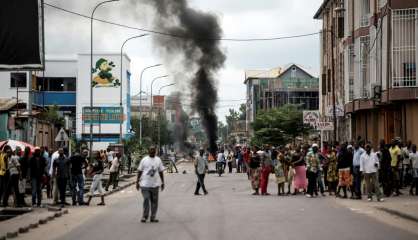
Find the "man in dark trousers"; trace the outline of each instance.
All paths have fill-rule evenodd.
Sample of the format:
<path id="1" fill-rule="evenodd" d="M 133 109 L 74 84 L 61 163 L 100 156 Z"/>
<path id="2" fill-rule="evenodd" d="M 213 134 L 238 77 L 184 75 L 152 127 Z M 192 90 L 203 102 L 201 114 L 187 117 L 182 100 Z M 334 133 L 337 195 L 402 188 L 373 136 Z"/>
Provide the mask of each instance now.
<path id="1" fill-rule="evenodd" d="M 32 205 L 35 206 L 35 205 L 40 208 L 42 199 L 41 184 L 42 177 L 46 175 L 46 173 L 45 169 L 47 165 L 47 162 L 45 158 L 41 156 L 41 153 L 40 148 L 36 147 L 33 156 L 30 160 L 29 165 L 29 173 L 31 181 L 32 191 Z"/>
<path id="2" fill-rule="evenodd" d="M 88 164 L 86 158 L 88 154 L 88 150 L 83 150 L 82 154 L 77 153 L 73 155 L 70 159 L 71 165 L 71 177 L 72 183 L 71 181 L 72 191 L 72 203 L 74 207 L 78 202 L 79 206 L 84 204 L 84 177 L 82 171 L 82 169 L 86 168 Z M 77 190 L 78 187 L 78 192 Z"/>
<path id="3" fill-rule="evenodd" d="M 141 189 L 142 194 L 144 199 L 143 206 L 143 216 L 141 222 L 145 223 L 148 219 L 151 205 L 151 213 L 150 222 L 158 222 L 159 220 L 155 218 L 157 213 L 158 207 L 158 198 L 159 190 L 160 186 L 162 192 L 164 189 L 164 176 L 163 174 L 164 168 L 163 164 L 161 160 L 156 154 L 156 147 L 150 147 L 148 153 L 150 154 L 142 159 L 138 168 L 138 173 L 136 185 L 137 190 Z M 159 182 L 158 175 L 160 178 L 161 182 Z"/>
<path id="4" fill-rule="evenodd" d="M 196 157 L 194 162 L 195 170 L 196 174 L 198 179 L 195 192 L 194 194 L 196 195 L 200 195 L 199 192 L 199 191 L 201 187 L 203 191 L 206 196 L 208 193 L 205 187 L 204 181 L 205 175 L 205 173 L 208 168 L 208 161 L 206 157 L 204 155 L 204 150 L 202 149 L 199 150 L 199 155 Z"/>
<path id="5" fill-rule="evenodd" d="M 57 180 L 58 187 L 61 207 L 63 207 L 66 205 L 70 205 L 65 201 L 66 195 L 66 189 L 69 176 L 70 165 L 70 161 L 64 154 L 64 150 L 65 149 L 61 148 L 58 150 L 59 156 L 54 162 L 53 165 L 54 172 L 53 170 L 53 175 Z"/>

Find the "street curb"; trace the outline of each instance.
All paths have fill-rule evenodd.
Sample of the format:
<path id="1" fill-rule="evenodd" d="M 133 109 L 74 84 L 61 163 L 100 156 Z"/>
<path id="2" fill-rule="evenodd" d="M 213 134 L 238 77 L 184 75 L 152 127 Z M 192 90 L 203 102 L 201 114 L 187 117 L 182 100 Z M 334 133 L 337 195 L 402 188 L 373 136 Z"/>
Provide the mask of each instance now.
<path id="1" fill-rule="evenodd" d="M 117 188 L 112 190 L 105 193 L 104 196 L 106 197 L 113 194 L 118 192 L 131 186 L 135 184 L 135 181 L 131 181 L 133 182 L 130 182 L 123 186 L 117 187 Z M 101 196 L 99 195 L 95 195 L 95 197 Z"/>
<path id="2" fill-rule="evenodd" d="M 0 240 L 3 240 L 10 239 L 18 237 L 19 234 L 23 234 L 28 232 L 32 229 L 36 228 L 40 225 L 44 225 L 51 221 L 52 221 L 57 218 L 63 216 L 61 215 L 69 213 L 68 209 L 62 210 L 51 209 L 51 211 L 48 207 L 48 212 L 52 213 L 48 216 L 38 220 L 37 221 L 24 226 L 19 227 L 17 230 L 7 232 L 2 236 L 0 236 Z"/>
<path id="3" fill-rule="evenodd" d="M 375 207 L 379 210 L 383 211 L 392 215 L 397 216 L 404 219 L 416 222 L 418 223 L 418 218 L 414 216 L 408 214 L 395 210 L 383 207 Z"/>

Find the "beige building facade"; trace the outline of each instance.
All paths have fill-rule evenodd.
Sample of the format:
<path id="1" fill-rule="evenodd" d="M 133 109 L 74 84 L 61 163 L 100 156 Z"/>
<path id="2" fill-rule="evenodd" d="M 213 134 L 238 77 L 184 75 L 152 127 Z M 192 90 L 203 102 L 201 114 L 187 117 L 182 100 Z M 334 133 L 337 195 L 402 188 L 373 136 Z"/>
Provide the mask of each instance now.
<path id="1" fill-rule="evenodd" d="M 371 142 L 376 146 L 381 138 L 387 142 L 396 137 L 418 143 L 418 89 L 416 65 L 418 57 L 418 1 L 414 0 L 325 0 L 314 16 L 315 19 L 322 20 L 323 24 L 321 39 L 321 53 L 320 110 L 324 117 L 334 122 L 334 117 L 325 117 L 326 108 L 332 106 L 342 107 L 345 115 L 336 117 L 337 131 L 325 133 L 323 137 L 323 141 L 348 141 L 355 140 L 360 138 Z"/>

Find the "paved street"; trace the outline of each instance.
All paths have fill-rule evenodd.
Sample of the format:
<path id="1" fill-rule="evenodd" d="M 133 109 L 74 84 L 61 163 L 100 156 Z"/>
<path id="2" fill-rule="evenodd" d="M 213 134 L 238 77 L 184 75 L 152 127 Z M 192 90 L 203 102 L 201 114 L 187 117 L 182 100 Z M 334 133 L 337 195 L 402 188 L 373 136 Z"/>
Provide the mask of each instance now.
<path id="1" fill-rule="evenodd" d="M 208 196 L 194 196 L 195 178 L 189 171 L 188 174 L 168 174 L 167 179 L 167 189 L 161 194 L 159 214 L 160 224 L 140 223 L 140 197 L 133 187 L 107 198 L 107 204 L 105 208 L 96 207 L 70 208 L 70 214 L 47 225 L 37 229 L 25 235 L 20 235 L 20 239 L 115 239 L 119 240 L 130 239 L 234 239 L 305 239 L 309 237 L 316 239 L 375 239 L 417 239 L 417 235 L 396 227 L 387 225 L 364 214 L 360 214 L 345 207 L 337 202 L 335 198 L 330 197 L 313 199 L 308 199 L 302 196 L 290 197 L 264 196 L 251 196 L 248 182 L 244 174 L 225 174 L 222 178 L 212 174 L 207 177 Z M 276 193 L 275 185 L 270 184 L 270 193 Z M 182 169 L 190 167 L 183 165 Z"/>

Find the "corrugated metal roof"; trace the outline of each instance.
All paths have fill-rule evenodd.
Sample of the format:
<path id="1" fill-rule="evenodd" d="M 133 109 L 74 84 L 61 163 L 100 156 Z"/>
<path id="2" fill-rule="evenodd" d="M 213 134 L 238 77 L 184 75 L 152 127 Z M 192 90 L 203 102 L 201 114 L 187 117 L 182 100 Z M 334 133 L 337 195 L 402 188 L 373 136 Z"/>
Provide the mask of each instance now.
<path id="1" fill-rule="evenodd" d="M 9 110 L 15 106 L 16 106 L 17 101 L 15 100 L 17 99 L 4 98 L 0 98 L 0 111 L 5 111 Z"/>
<path id="2" fill-rule="evenodd" d="M 245 70 L 245 79 L 244 83 L 246 83 L 248 79 L 253 78 L 276 78 L 282 73 L 282 69 L 281 67 L 277 67 L 269 70 Z"/>
<path id="3" fill-rule="evenodd" d="M 323 11 L 326 8 L 327 4 L 332 0 L 324 0 L 320 7 L 317 11 L 314 16 L 314 19 L 320 19 Z"/>

